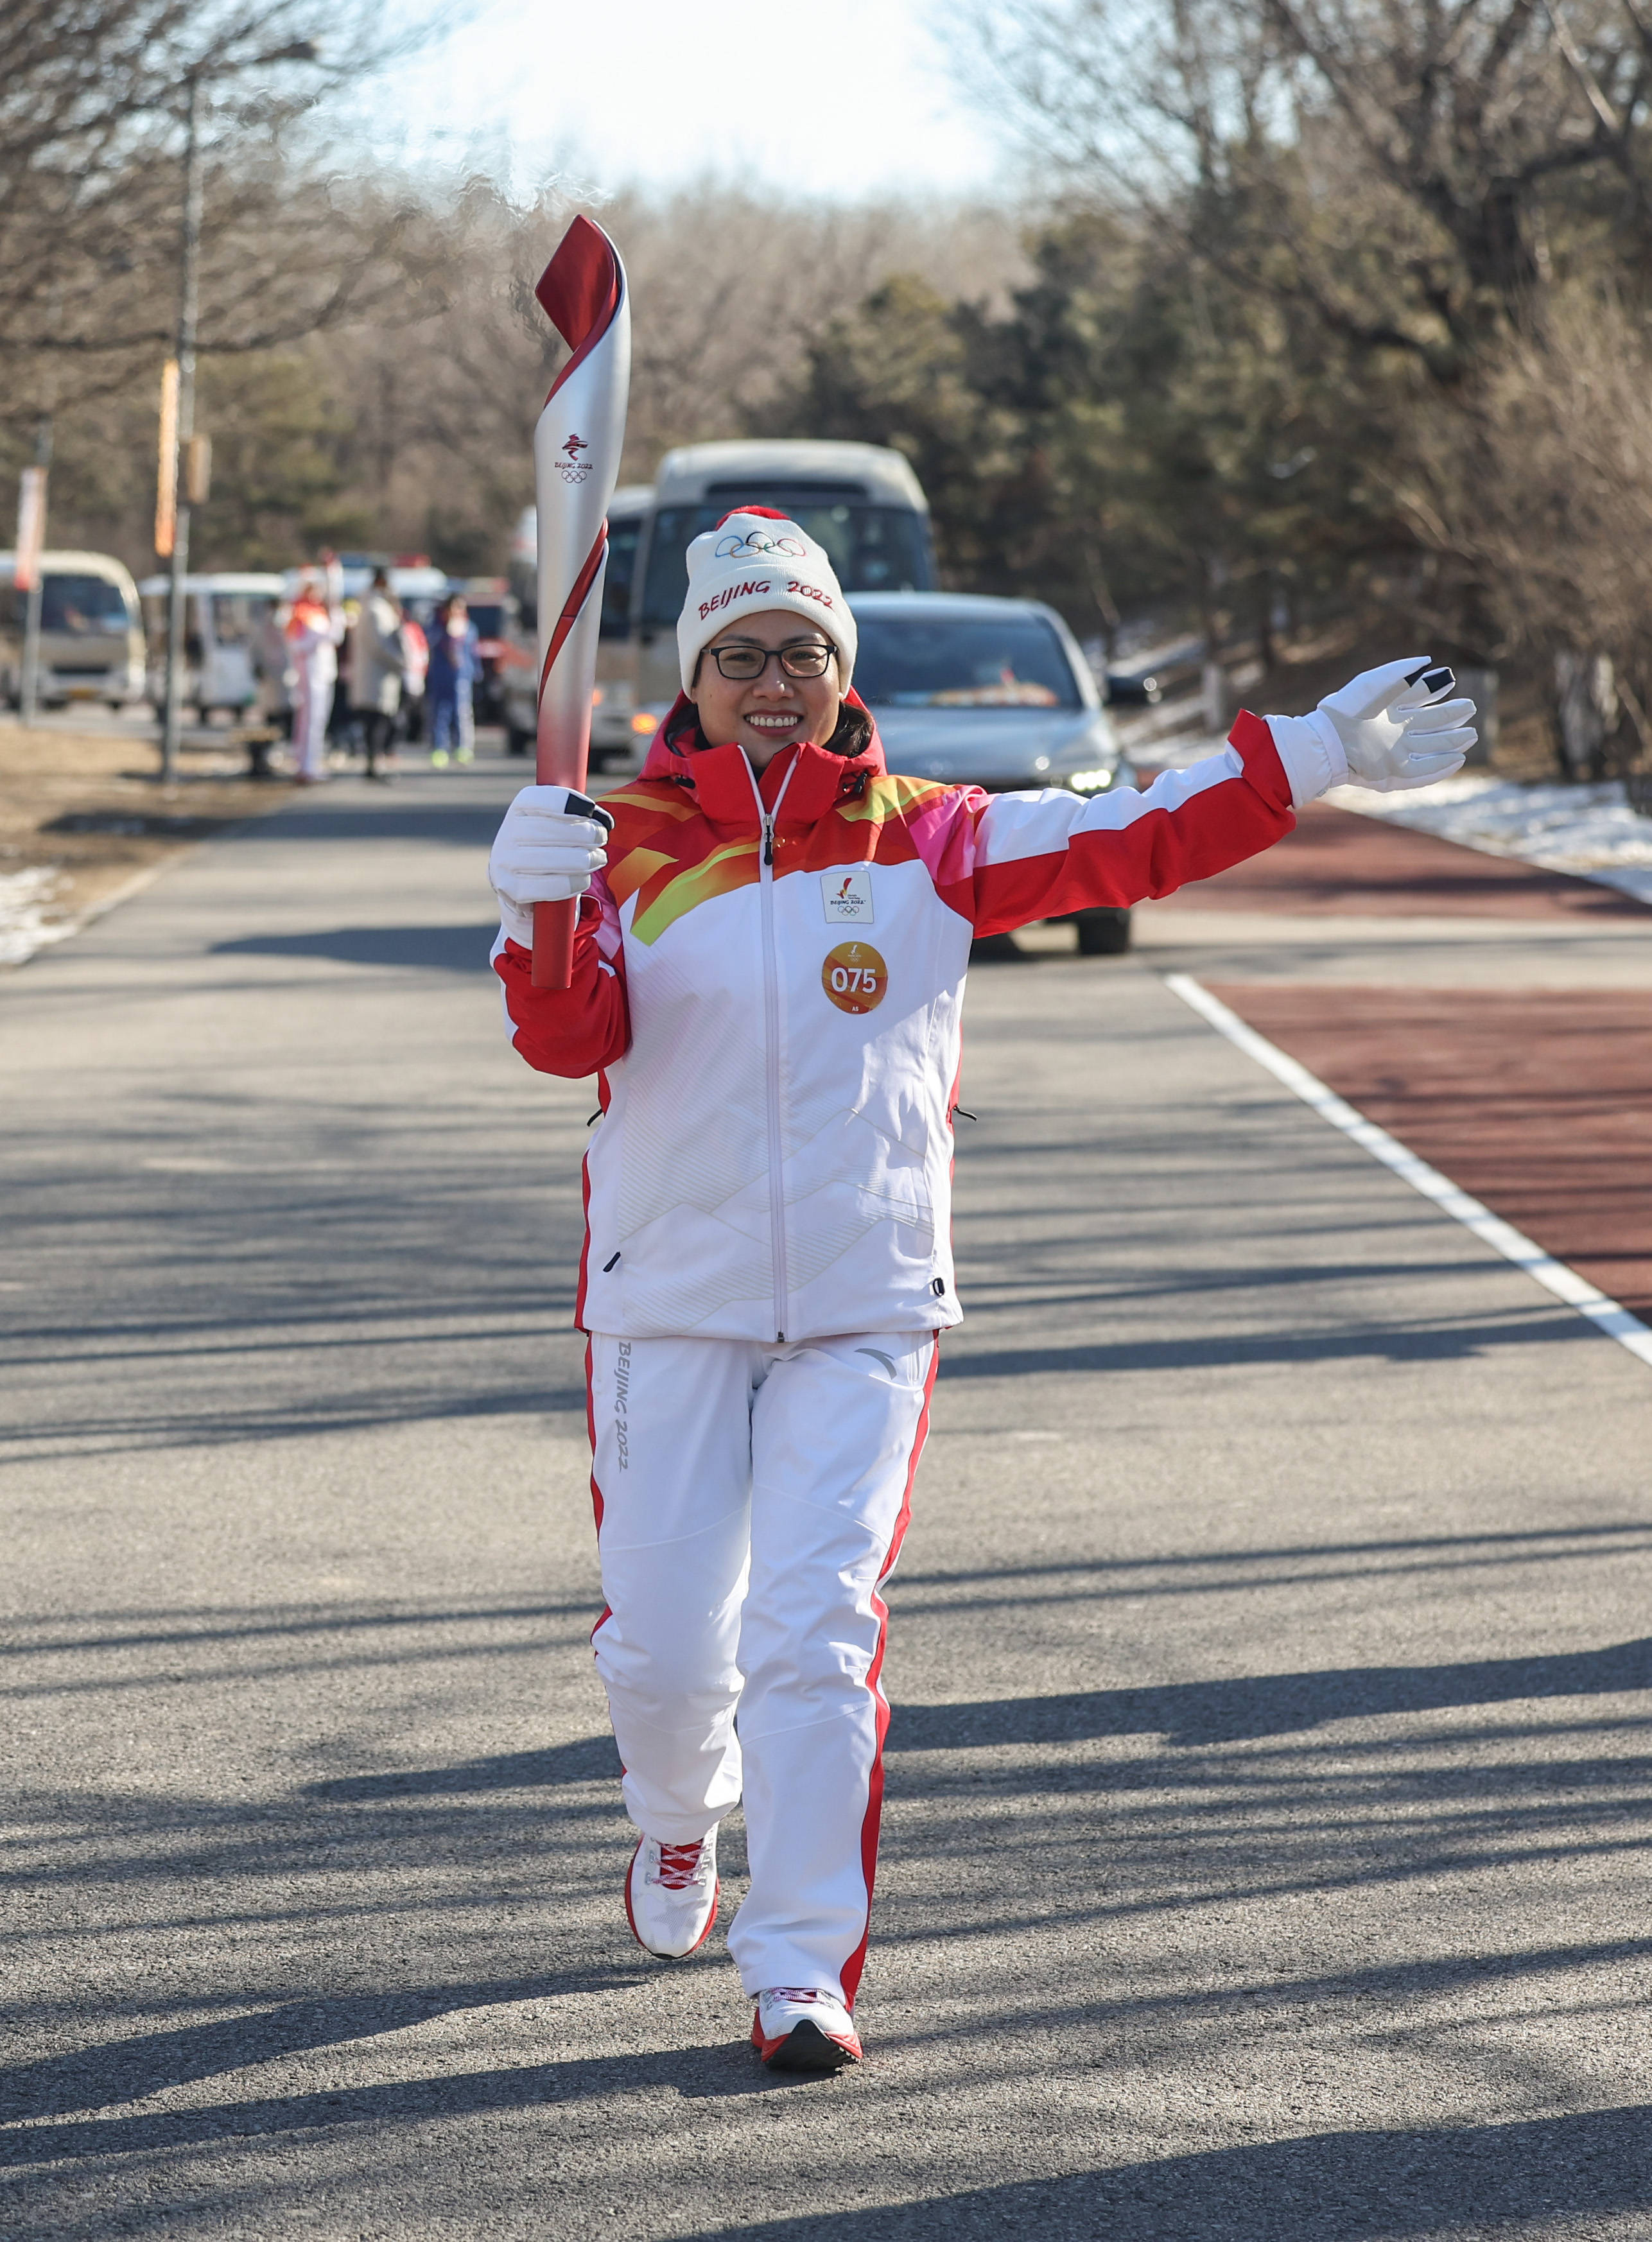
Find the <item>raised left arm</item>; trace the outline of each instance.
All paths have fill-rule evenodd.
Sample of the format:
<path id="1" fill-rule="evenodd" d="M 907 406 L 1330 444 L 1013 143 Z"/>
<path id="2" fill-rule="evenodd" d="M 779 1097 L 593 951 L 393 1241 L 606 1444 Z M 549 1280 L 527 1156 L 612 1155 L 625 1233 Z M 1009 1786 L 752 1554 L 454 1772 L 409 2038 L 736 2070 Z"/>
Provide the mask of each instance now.
<path id="1" fill-rule="evenodd" d="M 1381 792 L 1416 789 L 1456 771 L 1475 739 L 1474 702 L 1455 698 L 1453 672 L 1410 656 L 1360 675 L 1305 717 L 1239 715 L 1225 750 L 1185 769 L 1163 773 L 1145 792 L 1119 791 L 1084 799 L 1059 791 L 980 797 L 976 810 L 973 923 L 977 936 L 1008 931 L 1035 920 L 1094 908 L 1122 908 L 1212 876 L 1260 851 L 1294 829 L 1294 811 L 1338 783 L 1351 783 Z"/>
<path id="2" fill-rule="evenodd" d="M 1227 748 L 1185 769 L 1165 772 L 1143 792 L 1125 789 L 1086 798 L 1057 790 L 984 797 L 977 818 L 973 924 L 977 936 L 1005 932 L 1042 918 L 1097 907 L 1121 908 L 1211 876 L 1272 844 L 1294 827 L 1293 786 L 1266 722 L 1246 712 L 1235 722 Z"/>

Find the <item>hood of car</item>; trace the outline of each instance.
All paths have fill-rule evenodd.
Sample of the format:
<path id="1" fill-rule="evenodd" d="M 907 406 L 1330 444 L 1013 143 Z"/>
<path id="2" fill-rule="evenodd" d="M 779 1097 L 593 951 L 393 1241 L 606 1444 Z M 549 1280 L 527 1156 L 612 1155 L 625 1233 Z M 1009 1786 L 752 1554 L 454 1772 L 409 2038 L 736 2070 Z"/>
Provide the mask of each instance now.
<path id="1" fill-rule="evenodd" d="M 912 776 L 999 788 L 1056 784 L 1069 772 L 1091 768 L 1110 768 L 1118 761 L 1118 748 L 1105 713 L 1093 709 L 1050 711 L 1001 708 L 908 708 L 883 704 L 873 709 L 890 769 Z"/>

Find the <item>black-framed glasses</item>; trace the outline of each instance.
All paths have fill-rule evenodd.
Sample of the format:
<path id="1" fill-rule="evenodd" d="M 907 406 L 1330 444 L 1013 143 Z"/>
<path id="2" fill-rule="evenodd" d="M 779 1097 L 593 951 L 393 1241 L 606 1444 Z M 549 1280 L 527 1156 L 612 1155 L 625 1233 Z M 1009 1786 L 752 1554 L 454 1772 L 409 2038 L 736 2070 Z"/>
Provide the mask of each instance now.
<path id="1" fill-rule="evenodd" d="M 796 680 L 817 679 L 824 675 L 835 650 L 830 644 L 808 641 L 791 643 L 777 649 L 768 649 L 754 644 L 730 644 L 707 648 L 723 679 L 732 681 L 753 681 L 763 675 L 770 660 L 777 661 L 784 675 Z"/>

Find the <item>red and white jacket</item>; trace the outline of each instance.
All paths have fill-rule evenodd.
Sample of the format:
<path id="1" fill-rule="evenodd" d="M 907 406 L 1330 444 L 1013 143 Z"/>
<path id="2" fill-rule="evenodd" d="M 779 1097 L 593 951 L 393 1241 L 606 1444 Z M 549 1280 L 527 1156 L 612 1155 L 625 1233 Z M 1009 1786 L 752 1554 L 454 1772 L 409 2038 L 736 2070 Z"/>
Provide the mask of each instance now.
<path id="1" fill-rule="evenodd" d="M 630 1337 L 693 1335 L 772 1341 L 863 1331 L 928 1331 L 958 1321 L 950 1241 L 950 1180 L 964 983 L 971 940 L 1058 914 L 1160 896 L 1252 855 L 1293 829 L 1293 783 L 1265 722 L 1242 714 L 1225 751 L 1148 787 L 1085 798 L 1058 790 L 997 795 L 889 774 L 876 732 L 852 759 L 810 744 L 779 755 L 757 780 L 739 746 L 686 748 L 693 710 L 682 701 L 655 740 L 641 777 L 604 798 L 616 822 L 602 872 L 582 901 L 570 988 L 534 990 L 527 951 L 501 935 L 494 952 L 516 1051 L 535 1069 L 569 1077 L 597 1073 L 601 1114 L 585 1157 L 587 1230 L 575 1318 L 581 1328 Z M 1297 800 L 1314 793 L 1330 773 L 1299 779 Z"/>

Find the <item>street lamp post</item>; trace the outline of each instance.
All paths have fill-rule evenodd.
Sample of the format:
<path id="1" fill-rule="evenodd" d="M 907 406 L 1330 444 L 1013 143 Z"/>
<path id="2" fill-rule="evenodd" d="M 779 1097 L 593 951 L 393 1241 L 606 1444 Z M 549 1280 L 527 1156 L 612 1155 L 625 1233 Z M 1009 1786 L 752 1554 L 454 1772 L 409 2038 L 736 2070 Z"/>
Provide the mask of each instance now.
<path id="1" fill-rule="evenodd" d="M 222 65 L 215 70 L 202 64 L 188 72 L 181 249 L 181 279 L 176 357 L 178 373 L 176 427 L 167 470 L 171 484 L 173 528 L 169 574 L 166 657 L 160 774 L 163 783 L 175 780 L 181 729 L 185 627 L 185 594 L 191 518 L 191 491 L 179 469 L 192 436 L 199 285 L 199 258 L 204 192 L 199 130 L 201 89 L 205 76 L 226 77 L 237 70 L 284 62 L 319 60 L 321 52 L 314 41 L 299 40 L 239 64 Z"/>
<path id="2" fill-rule="evenodd" d="M 23 654 L 19 685 L 19 721 L 24 727 L 33 726 L 37 713 L 44 569 L 44 553 L 37 559 L 27 597 Z M 53 442 L 53 415 L 50 408 L 40 415 L 37 428 L 36 465 L 41 471 L 43 493 L 52 461 Z"/>
<path id="3" fill-rule="evenodd" d="M 185 583 L 187 569 L 191 509 L 189 493 L 179 476 L 180 461 L 193 431 L 195 359 L 198 305 L 198 272 L 203 195 L 199 134 L 200 75 L 192 72 L 188 80 L 180 301 L 176 356 L 178 371 L 177 424 L 170 465 L 173 500 L 173 531 L 169 576 L 167 642 L 161 762 L 161 780 L 168 784 L 175 779 L 181 726 L 185 613 Z"/>

